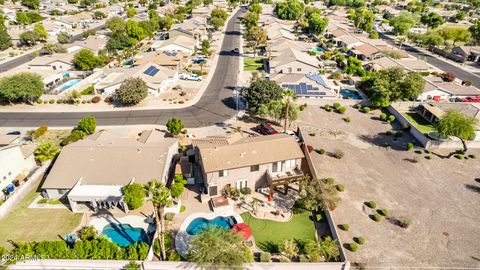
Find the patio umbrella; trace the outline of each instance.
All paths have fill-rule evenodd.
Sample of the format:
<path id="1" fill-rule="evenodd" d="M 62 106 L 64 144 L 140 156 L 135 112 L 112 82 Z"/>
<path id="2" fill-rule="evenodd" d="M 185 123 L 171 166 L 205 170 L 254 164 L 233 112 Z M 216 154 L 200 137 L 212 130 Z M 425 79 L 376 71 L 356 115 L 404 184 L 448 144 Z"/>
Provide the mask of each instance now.
<path id="1" fill-rule="evenodd" d="M 248 240 L 252 234 L 251 229 L 247 224 L 243 223 L 240 223 L 236 224 L 232 227 L 233 231 L 237 232 L 238 233 L 242 233 L 244 236 L 244 240 Z"/>

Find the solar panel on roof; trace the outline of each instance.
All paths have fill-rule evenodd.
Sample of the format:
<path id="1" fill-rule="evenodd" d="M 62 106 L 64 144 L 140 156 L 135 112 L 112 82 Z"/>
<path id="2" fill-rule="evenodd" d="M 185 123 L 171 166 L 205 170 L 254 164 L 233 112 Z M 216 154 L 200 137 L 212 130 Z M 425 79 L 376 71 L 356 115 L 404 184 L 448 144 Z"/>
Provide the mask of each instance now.
<path id="1" fill-rule="evenodd" d="M 159 69 L 153 66 L 148 67 L 150 68 L 146 68 L 148 69 L 144 71 L 144 74 L 148 75 L 153 77 L 154 76 L 158 73 Z"/>

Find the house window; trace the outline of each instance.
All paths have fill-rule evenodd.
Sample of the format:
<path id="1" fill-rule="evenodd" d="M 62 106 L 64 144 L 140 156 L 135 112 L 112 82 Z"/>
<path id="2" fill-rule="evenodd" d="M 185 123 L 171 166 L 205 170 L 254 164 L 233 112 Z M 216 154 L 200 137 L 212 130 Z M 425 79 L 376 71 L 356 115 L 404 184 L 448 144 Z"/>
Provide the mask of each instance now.
<path id="1" fill-rule="evenodd" d="M 250 167 L 250 171 L 252 172 L 259 171 L 259 165 L 253 165 Z"/>
<path id="2" fill-rule="evenodd" d="M 285 168 L 290 168 L 295 166 L 295 159 L 291 159 L 293 160 L 289 160 L 285 161 Z"/>
<path id="3" fill-rule="evenodd" d="M 288 73 L 292 73 L 292 68 L 288 68 Z"/>
<path id="4" fill-rule="evenodd" d="M 58 192 L 61 196 L 62 195 L 68 192 L 68 189 L 59 189 Z"/>
<path id="5" fill-rule="evenodd" d="M 247 187 L 247 180 L 239 180 L 241 181 L 236 181 L 236 187 L 239 191 L 240 190 L 244 188 Z"/>
<path id="6" fill-rule="evenodd" d="M 278 167 L 279 167 L 277 162 L 273 162 L 275 163 L 272 163 L 272 172 L 277 172 L 278 171 Z"/>
<path id="7" fill-rule="evenodd" d="M 228 176 L 228 170 L 223 170 L 219 171 L 219 177 L 223 177 Z"/>
<path id="8" fill-rule="evenodd" d="M 303 70 L 301 68 L 297 68 L 297 72 L 301 72 Z"/>

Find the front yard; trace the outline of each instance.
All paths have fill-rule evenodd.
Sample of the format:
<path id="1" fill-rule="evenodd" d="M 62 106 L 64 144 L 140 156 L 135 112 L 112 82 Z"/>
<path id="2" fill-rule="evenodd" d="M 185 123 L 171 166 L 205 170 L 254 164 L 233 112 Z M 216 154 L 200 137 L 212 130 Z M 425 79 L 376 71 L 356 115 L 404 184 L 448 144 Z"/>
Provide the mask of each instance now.
<path id="1" fill-rule="evenodd" d="M 14 208 L 7 216 L 0 221 L 0 246 L 11 248 L 10 240 L 15 241 L 29 241 L 58 240 L 64 237 L 66 233 L 70 233 L 81 223 L 82 214 L 76 214 L 66 209 L 29 209 L 28 207 L 40 194 L 34 189 L 18 204 Z"/>
<path id="2" fill-rule="evenodd" d="M 299 242 L 304 242 L 307 240 L 315 240 L 315 227 L 313 222 L 310 218 L 310 213 L 294 214 L 292 218 L 287 222 L 280 222 L 264 219 L 258 219 L 253 217 L 250 213 L 246 212 L 241 214 L 243 220 L 250 226 L 256 245 L 261 249 L 273 253 L 278 253 L 280 248 L 285 240 L 294 239 Z"/>
<path id="3" fill-rule="evenodd" d="M 246 58 L 248 57 L 244 58 L 244 71 L 258 71 L 263 70 L 263 59 L 262 57 L 258 57 L 252 58 L 250 57 Z"/>

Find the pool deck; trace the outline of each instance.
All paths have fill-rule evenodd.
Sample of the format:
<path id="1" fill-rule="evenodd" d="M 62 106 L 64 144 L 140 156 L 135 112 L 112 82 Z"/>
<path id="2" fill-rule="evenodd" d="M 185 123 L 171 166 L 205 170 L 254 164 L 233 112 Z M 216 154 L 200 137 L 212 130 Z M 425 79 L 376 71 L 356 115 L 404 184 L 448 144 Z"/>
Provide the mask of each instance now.
<path id="1" fill-rule="evenodd" d="M 236 219 L 237 223 L 244 223 L 243 218 L 239 214 L 229 207 L 225 207 L 222 211 L 218 211 L 209 213 L 202 212 L 194 213 L 185 218 L 178 231 L 175 237 L 175 246 L 178 253 L 183 257 L 187 256 L 188 248 L 188 243 L 192 235 L 187 234 L 186 230 L 188 226 L 194 219 L 199 218 L 204 218 L 210 220 L 220 216 L 226 217 L 228 216 L 232 216 Z"/>
<path id="2" fill-rule="evenodd" d="M 95 217 L 93 217 L 88 225 L 92 226 L 100 233 L 103 231 L 104 227 L 110 224 L 126 224 L 130 225 L 135 228 L 141 228 L 148 232 L 149 224 L 147 221 L 148 218 L 140 216 L 132 215 L 121 217 L 117 217 L 108 214 L 102 215 Z"/>

